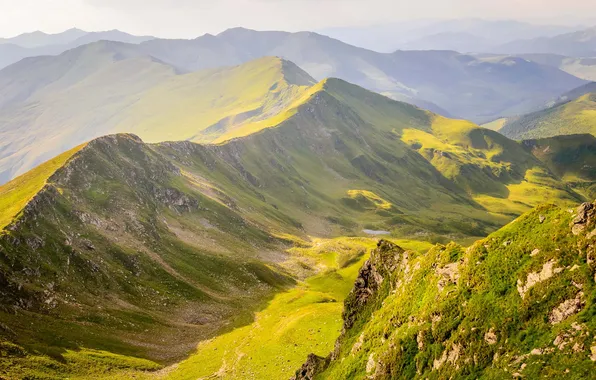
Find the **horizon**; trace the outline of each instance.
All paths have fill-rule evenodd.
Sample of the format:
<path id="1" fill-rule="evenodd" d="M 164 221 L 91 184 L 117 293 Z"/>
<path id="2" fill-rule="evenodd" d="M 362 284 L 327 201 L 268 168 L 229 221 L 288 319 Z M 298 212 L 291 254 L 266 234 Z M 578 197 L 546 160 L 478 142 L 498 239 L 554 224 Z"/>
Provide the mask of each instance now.
<path id="1" fill-rule="evenodd" d="M 135 0 L 120 1 L 110 0 L 67 0 L 61 1 L 23 0 L 17 4 L 8 0 L 0 0 L 0 10 L 8 21 L 0 25 L 0 38 L 9 38 L 38 31 L 48 34 L 55 34 L 74 28 L 86 31 L 98 31 L 119 30 L 135 35 L 154 36 L 162 38 L 190 38 L 206 34 L 216 34 L 234 27 L 243 27 L 256 30 L 303 31 L 319 31 L 346 28 L 374 27 L 412 23 L 437 22 L 458 20 L 514 21 L 538 25 L 577 27 L 588 27 L 596 25 L 596 17 L 590 16 L 590 3 L 585 0 L 569 0 L 564 6 L 552 0 L 533 0 L 521 2 L 517 0 L 505 0 L 497 4 L 480 4 L 471 0 L 451 0 L 447 1 L 427 0 L 412 4 L 401 1 L 371 0 L 365 3 L 358 0 L 347 0 L 338 8 L 336 0 L 326 0 L 317 2 L 289 0 L 275 2 L 268 0 L 225 0 L 218 2 L 179 0 L 154 0 L 142 2 Z M 236 12 L 228 12 L 231 6 Z"/>
<path id="2" fill-rule="evenodd" d="M 24 31 L 17 34 L 9 35 L 0 35 L 0 39 L 10 40 L 21 36 L 39 33 L 46 35 L 57 35 L 71 31 L 78 31 L 88 33 L 99 33 L 117 31 L 136 36 L 144 36 L 153 37 L 159 39 L 193 39 L 208 35 L 218 35 L 226 31 L 234 29 L 242 29 L 260 32 L 284 32 L 291 33 L 310 32 L 325 35 L 326 32 L 333 31 L 339 31 L 343 29 L 355 29 L 378 28 L 396 26 L 400 24 L 400 21 L 377 24 L 361 25 L 350 25 L 336 26 L 327 28 L 287 30 L 285 29 L 262 29 L 243 26 L 230 26 L 222 30 L 215 32 L 208 31 L 189 36 L 175 36 L 169 37 L 152 34 L 138 34 L 124 28 L 96 29 L 92 30 L 76 26 L 68 27 L 54 31 L 40 29 Z M 411 22 L 430 23 L 428 24 L 455 21 L 470 21 L 497 22 L 514 22 L 537 26 L 554 26 L 567 27 L 581 29 L 587 29 L 596 28 L 596 23 L 584 23 L 568 24 L 562 23 L 558 24 L 546 22 L 542 23 L 530 20 L 516 19 L 505 19 L 497 18 L 493 19 L 480 17 L 468 17 L 464 18 L 432 19 L 423 19 L 407 20 Z"/>

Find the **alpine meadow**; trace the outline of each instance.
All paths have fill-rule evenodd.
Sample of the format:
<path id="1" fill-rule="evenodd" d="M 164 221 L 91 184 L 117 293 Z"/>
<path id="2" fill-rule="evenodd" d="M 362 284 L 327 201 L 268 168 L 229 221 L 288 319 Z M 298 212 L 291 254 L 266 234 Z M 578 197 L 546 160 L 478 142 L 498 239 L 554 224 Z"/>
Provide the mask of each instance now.
<path id="1" fill-rule="evenodd" d="M 0 379 L 291 380 L 398 379 L 593 379 L 596 366 L 596 81 L 595 4 L 581 0 L 535 8 L 510 0 L 490 5 L 463 1 L 422 0 L 419 4 L 382 0 L 339 2 L 276 2 L 227 0 L 211 4 L 173 0 L 151 2 L 76 0 L 62 4 L 32 0 L 0 3 L 0 13 L 8 16 L 0 26 Z"/>

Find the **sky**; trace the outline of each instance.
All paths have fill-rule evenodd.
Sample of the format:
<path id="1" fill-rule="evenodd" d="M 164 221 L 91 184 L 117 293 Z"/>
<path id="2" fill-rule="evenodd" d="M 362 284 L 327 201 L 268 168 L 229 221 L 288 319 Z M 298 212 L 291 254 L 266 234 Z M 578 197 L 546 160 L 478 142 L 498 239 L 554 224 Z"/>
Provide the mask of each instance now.
<path id="1" fill-rule="evenodd" d="M 415 19 L 449 19 L 458 18 L 513 19 L 552 24 L 596 24 L 596 4 L 595 0 L 384 0 L 0 0 L 0 37 L 8 37 L 36 30 L 53 33 L 76 27 L 89 31 L 117 29 L 139 35 L 151 35 L 168 38 L 191 38 L 207 33 L 215 34 L 231 27 L 241 26 L 259 30 L 317 30 L 333 27 L 383 24 Z M 595 15 L 592 20 L 586 19 L 586 15 Z"/>

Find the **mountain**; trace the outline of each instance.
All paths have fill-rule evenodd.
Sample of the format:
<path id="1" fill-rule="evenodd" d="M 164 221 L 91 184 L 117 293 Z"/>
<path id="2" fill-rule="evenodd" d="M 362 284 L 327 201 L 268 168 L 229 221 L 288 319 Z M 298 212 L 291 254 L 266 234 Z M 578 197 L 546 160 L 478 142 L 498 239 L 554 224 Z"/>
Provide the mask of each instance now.
<path id="1" fill-rule="evenodd" d="M 333 351 L 327 358 L 311 355 L 293 379 L 337 379 L 341 378 L 410 379 L 439 378 L 540 378 L 548 375 L 557 378 L 590 378 L 596 358 L 594 315 L 594 280 L 596 204 L 586 203 L 571 212 L 553 205 L 542 206 L 467 248 L 455 244 L 437 245 L 425 254 L 407 250 L 383 240 L 362 267 L 353 289 L 345 302 L 342 333 Z"/>
<path id="2" fill-rule="evenodd" d="M 259 32 L 235 27 L 216 36 L 207 35 L 191 41 L 152 40 L 140 46 L 146 53 L 183 70 L 191 71 L 223 65 L 234 65 L 264 56 L 278 56 L 295 63 L 316 79 L 321 80 L 327 77 L 337 77 L 399 100 L 409 99 L 409 103 L 424 106 L 419 100 L 432 103 L 452 115 L 476 121 L 485 121 L 500 115 L 509 116 L 534 110 L 549 99 L 584 83 L 580 80 L 559 70 L 523 60 L 509 58 L 488 62 L 450 51 L 399 51 L 388 54 L 382 54 L 348 45 L 339 41 L 314 33 Z"/>
<path id="3" fill-rule="evenodd" d="M 43 57 L 27 61 L 30 65 L 19 78 L 20 65 L 7 68 L 0 73 L 5 102 L 0 104 L 0 120 L 4 120 L 2 131 L 4 136 L 3 157 L 4 178 L 8 179 L 56 155 L 95 137 L 114 132 L 132 132 L 151 142 L 178 140 L 221 143 L 285 124 L 313 123 L 309 120 L 301 121 L 305 109 L 310 109 L 314 98 L 333 92 L 332 104 L 320 124 L 328 128 L 339 123 L 332 114 L 342 115 L 348 109 L 350 120 L 375 126 L 377 131 L 369 140 L 385 140 L 387 134 L 397 139 L 392 147 L 378 147 L 380 152 L 408 152 L 425 166 L 424 172 L 453 181 L 467 194 L 485 194 L 477 200 L 486 207 L 492 208 L 495 204 L 493 197 L 504 198 L 498 202 L 503 214 L 523 212 L 521 196 L 525 190 L 512 184 L 524 178 L 540 188 L 546 183 L 534 177 L 536 169 L 549 178 L 548 171 L 517 143 L 507 140 L 497 133 L 481 129 L 471 123 L 446 119 L 403 104 L 339 80 L 327 80 L 317 83 L 296 65 L 278 58 L 263 58 L 240 66 L 182 74 L 163 62 L 139 56 L 135 46 L 111 42 L 102 42 L 70 51 L 58 57 Z M 546 187 L 559 189 L 546 197 L 576 197 L 554 178 Z M 372 170 L 377 165 L 365 155 L 358 159 L 366 170 Z M 359 155 L 360 148 L 347 150 L 353 159 Z M 36 72 L 42 80 L 25 73 Z M 395 168 L 396 172 L 405 175 L 402 168 Z M 86 96 L 93 89 L 93 97 Z M 408 122 L 414 127 L 405 128 Z M 10 87 L 17 82 L 18 88 Z"/>
<path id="4" fill-rule="evenodd" d="M 299 66 L 318 80 L 335 75 L 398 100 L 410 102 L 444 115 L 466 116 L 483 121 L 498 116 L 511 116 L 535 110 L 552 98 L 585 82 L 556 69 L 514 58 L 509 58 L 487 62 L 453 52 L 397 52 L 390 54 L 381 54 L 361 49 L 312 33 L 259 32 L 237 29 L 214 36 L 206 36 L 193 40 L 152 40 L 136 45 L 103 41 L 81 46 L 56 56 L 29 58 L 0 71 L 0 133 L 4 138 L 4 148 L 0 155 L 0 182 L 4 182 L 54 156 L 83 142 L 106 133 L 133 132 L 152 142 L 158 139 L 192 139 L 196 141 L 213 141 L 197 135 L 204 128 L 212 127 L 218 122 L 229 123 L 228 116 L 239 122 L 248 116 L 242 112 L 260 113 L 258 103 L 248 103 L 236 110 L 221 108 L 211 110 L 208 118 L 180 106 L 191 99 L 205 111 L 212 100 L 200 91 L 211 91 L 203 81 L 211 80 L 214 88 L 225 83 L 224 76 L 238 71 L 225 70 L 209 79 L 209 72 L 222 65 L 235 65 L 271 54 L 296 59 Z M 291 92 L 277 91 L 278 106 L 275 99 L 264 113 L 281 113 L 287 106 L 282 98 L 293 99 Z M 179 130 L 163 128 L 172 120 L 179 122 L 183 134 L 171 133 Z M 260 87 L 257 97 L 264 99 L 265 90 L 274 85 L 275 79 Z M 161 133 L 154 134 L 148 128 Z"/>
<path id="5" fill-rule="evenodd" d="M 37 48 L 52 45 L 64 45 L 69 44 L 78 39 L 88 34 L 89 33 L 79 29 L 73 28 L 61 33 L 53 34 L 49 34 L 39 31 L 29 33 L 25 33 L 11 38 L 0 38 L 0 44 L 10 44 L 17 45 L 24 48 Z"/>
<path id="6" fill-rule="evenodd" d="M 542 64 L 558 68 L 570 74 L 582 79 L 592 81 L 596 81 L 596 58 L 577 58 L 569 57 L 553 54 L 523 54 L 519 57 Z"/>
<path id="7" fill-rule="evenodd" d="M 120 369 L 134 371 L 154 370 L 183 358 L 201 341 L 252 321 L 252 312 L 260 309 L 274 294 L 313 274 L 325 274 L 329 256 L 298 254 L 294 248 L 319 246 L 320 239 L 390 233 L 396 237 L 418 236 L 431 241 L 464 240 L 493 231 L 532 206 L 548 200 L 569 206 L 584 198 L 533 155 L 530 148 L 466 121 L 445 118 L 334 78 L 314 84 L 309 76 L 287 61 L 271 58 L 233 68 L 212 70 L 207 77 L 233 78 L 227 85 L 242 97 L 222 98 L 211 81 L 202 82 L 219 108 L 235 103 L 265 110 L 276 101 L 285 109 L 268 118 L 243 124 L 219 123 L 204 136 L 221 135 L 224 140 L 205 145 L 187 141 L 146 144 L 132 134 L 107 135 L 78 146 L 0 187 L 0 306 L 1 375 L 9 378 L 26 376 L 87 377 Z M 117 64 L 138 59 L 118 61 L 127 52 L 124 44 L 100 43 L 95 48 L 119 47 L 118 55 L 104 54 L 105 61 Z M 46 85 L 67 90 L 71 76 L 61 74 L 59 81 Z M 359 245 L 345 261 L 355 264 L 364 256 Z M 264 100 L 258 96 L 261 87 L 272 89 L 266 78 L 273 78 L 275 87 Z M 335 303 L 336 297 L 312 295 L 324 303 Z M 251 88 L 237 81 L 249 74 Z M 316 339 L 300 350 L 315 349 Z M 93 71 L 87 60 L 81 69 Z"/>
<path id="8" fill-rule="evenodd" d="M 136 36 L 116 30 L 101 32 L 86 32 L 75 29 L 70 30 L 59 34 L 50 35 L 40 32 L 36 32 L 19 36 L 11 39 L 5 39 L 0 42 L 0 69 L 11 65 L 18 62 L 23 59 L 31 57 L 48 56 L 55 56 L 83 45 L 104 40 L 116 42 L 122 42 L 132 44 L 138 44 L 152 39 L 155 37 L 145 36 Z"/>
<path id="9" fill-rule="evenodd" d="M 579 31 L 559 35 L 551 37 L 542 37 L 531 39 L 523 39 L 507 43 L 497 47 L 493 51 L 498 53 L 519 54 L 535 53 L 548 54 L 556 54 L 574 57 L 592 57 L 596 56 L 596 27 Z"/>
<path id="10" fill-rule="evenodd" d="M 526 39 L 542 37 L 549 37 L 578 30 L 576 28 L 558 25 L 540 25 L 510 20 L 454 19 L 456 20 L 419 20 L 411 21 L 405 20 L 398 23 L 377 25 L 333 28 L 323 29 L 320 33 L 353 45 L 382 52 L 391 52 L 397 49 L 404 49 L 408 46 L 415 46 L 415 41 L 424 40 L 422 41 L 434 40 L 438 43 L 436 50 L 452 50 L 449 46 L 440 44 L 441 38 L 451 45 L 459 43 L 470 38 L 487 41 L 486 45 L 473 45 L 480 47 L 480 50 L 458 49 L 453 50 L 476 52 L 491 51 L 491 47 L 520 39 Z M 442 37 L 436 39 L 432 36 L 450 36 L 454 37 L 446 40 Z M 462 36 L 464 40 L 459 40 L 457 36 Z"/>
<path id="11" fill-rule="evenodd" d="M 68 51 L 57 57 L 45 57 L 27 58 L 15 66 L 8 67 L 0 72 L 1 94 L 0 99 L 0 133 L 6 140 L 0 143 L 2 153 L 0 157 L 0 182 L 4 182 L 51 158 L 88 140 L 106 133 L 110 126 L 117 121 L 121 111 L 134 103 L 142 92 L 176 74 L 176 70 L 152 58 L 140 54 L 129 45 L 113 42 L 100 42 Z"/>
<path id="12" fill-rule="evenodd" d="M 400 45 L 400 49 L 407 50 L 448 50 L 466 53 L 467 52 L 485 52 L 490 51 L 491 46 L 493 46 L 493 42 L 489 39 L 465 32 L 444 32 L 425 36 L 419 38 Z"/>
<path id="13" fill-rule="evenodd" d="M 596 137 L 587 133 L 586 135 L 573 135 L 559 136 L 536 140 L 527 140 L 522 142 L 523 145 L 532 150 L 533 155 L 546 165 L 551 171 L 571 185 L 577 191 L 585 194 L 587 199 L 596 199 Z"/>
<path id="14" fill-rule="evenodd" d="M 559 135 L 584 134 L 596 134 L 595 124 L 596 106 L 596 83 L 590 83 L 563 95 L 549 108 L 522 116 L 508 120 L 499 131 L 510 138 L 515 139 L 530 139 L 551 137 Z"/>

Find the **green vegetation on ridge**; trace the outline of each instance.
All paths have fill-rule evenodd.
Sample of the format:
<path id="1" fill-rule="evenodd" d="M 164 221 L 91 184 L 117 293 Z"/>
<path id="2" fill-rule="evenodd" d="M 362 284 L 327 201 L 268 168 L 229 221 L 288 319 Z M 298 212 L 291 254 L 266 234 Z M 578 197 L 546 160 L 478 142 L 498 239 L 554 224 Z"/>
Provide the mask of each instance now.
<path id="1" fill-rule="evenodd" d="M 344 328 L 335 349 L 328 359 L 312 357 L 296 375 L 297 379 L 337 379 L 352 378 L 399 379 L 479 378 L 484 379 L 553 377 L 564 379 L 591 378 L 596 356 L 594 305 L 595 277 L 596 204 L 587 203 L 570 212 L 551 205 L 541 206 L 466 249 L 456 244 L 437 245 L 425 254 L 403 249 L 387 241 L 382 241 L 361 270 L 356 285 L 345 301 Z"/>

